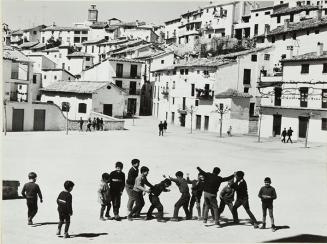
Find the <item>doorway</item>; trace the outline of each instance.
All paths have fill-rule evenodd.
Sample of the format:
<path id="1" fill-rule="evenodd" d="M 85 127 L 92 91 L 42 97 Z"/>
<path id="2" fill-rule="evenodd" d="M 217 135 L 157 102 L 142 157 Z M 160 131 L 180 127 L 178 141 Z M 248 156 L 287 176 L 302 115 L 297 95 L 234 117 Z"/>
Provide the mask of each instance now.
<path id="1" fill-rule="evenodd" d="M 34 117 L 33 130 L 36 131 L 44 131 L 45 129 L 45 119 L 46 111 L 44 110 L 39 109 L 35 109 L 34 112 Z"/>
<path id="2" fill-rule="evenodd" d="M 204 116 L 205 121 L 204 122 L 204 130 L 206 130 L 207 131 L 209 127 L 209 116 Z"/>
<path id="3" fill-rule="evenodd" d="M 196 129 L 200 130 L 201 128 L 201 115 L 196 115 Z"/>
<path id="4" fill-rule="evenodd" d="M 112 116 L 112 104 L 103 104 L 103 114 L 110 116 Z"/>
<path id="5" fill-rule="evenodd" d="M 275 137 L 276 135 L 280 135 L 281 131 L 281 120 L 282 116 L 278 114 L 274 114 L 273 117 L 273 136 Z"/>
<path id="6" fill-rule="evenodd" d="M 135 115 L 136 113 L 136 107 L 137 99 L 135 98 L 128 98 L 127 111 L 129 113 Z"/>
<path id="7" fill-rule="evenodd" d="M 24 109 L 13 109 L 12 127 L 12 131 L 23 131 L 24 129 Z"/>
<path id="8" fill-rule="evenodd" d="M 305 138 L 306 136 L 308 121 L 308 117 L 301 117 L 300 115 L 299 120 L 299 138 Z"/>

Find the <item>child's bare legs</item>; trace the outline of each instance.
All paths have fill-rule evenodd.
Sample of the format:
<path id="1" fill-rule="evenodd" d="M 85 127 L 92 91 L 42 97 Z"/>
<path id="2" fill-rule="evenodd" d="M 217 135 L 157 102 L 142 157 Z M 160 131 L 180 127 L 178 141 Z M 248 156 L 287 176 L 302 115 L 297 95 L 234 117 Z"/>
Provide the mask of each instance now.
<path id="1" fill-rule="evenodd" d="M 273 228 L 275 226 L 274 222 L 273 209 L 271 208 L 272 209 L 268 209 L 270 218 L 271 220 L 271 224 Z"/>
<path id="2" fill-rule="evenodd" d="M 198 214 L 198 218 L 201 219 L 201 206 L 200 201 L 197 201 L 196 204 L 196 206 Z"/>

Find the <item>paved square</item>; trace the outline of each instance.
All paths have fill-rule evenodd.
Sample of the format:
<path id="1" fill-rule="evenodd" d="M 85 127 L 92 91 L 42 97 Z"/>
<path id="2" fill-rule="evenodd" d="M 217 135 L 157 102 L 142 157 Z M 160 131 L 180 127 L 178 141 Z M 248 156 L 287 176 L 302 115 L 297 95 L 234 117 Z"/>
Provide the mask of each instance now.
<path id="1" fill-rule="evenodd" d="M 263 143 L 258 143 L 256 137 L 240 136 L 218 138 L 218 134 L 199 132 L 190 133 L 187 129 L 168 125 L 168 132 L 162 137 L 158 136 L 157 120 L 147 117 L 135 120 L 135 127 L 129 119 L 125 131 L 94 132 L 90 133 L 70 132 L 67 137 L 64 132 L 35 132 L 9 133 L 3 139 L 3 180 L 19 180 L 22 186 L 27 180 L 28 171 L 35 171 L 38 175 L 38 182 L 44 196 L 43 204 L 39 203 L 39 212 L 33 221 L 39 225 L 27 226 L 27 209 L 24 199 L 3 201 L 2 236 L 4 244 L 39 243 L 62 243 L 63 240 L 55 235 L 58 221 L 56 199 L 63 186 L 63 182 L 68 179 L 75 182 L 73 193 L 73 213 L 70 234 L 75 235 L 68 243 L 86 243 L 123 242 L 261 242 L 304 234 L 327 235 L 327 228 L 325 216 L 327 212 L 327 144 L 310 144 L 310 148 L 305 149 L 302 142 L 291 144 L 282 144 L 279 140 L 263 139 Z M 123 161 L 125 175 L 129 169 L 131 158 L 139 158 L 142 164 L 151 168 L 148 179 L 152 184 L 162 181 L 162 174 L 173 175 L 179 170 L 190 173 L 191 178 L 195 178 L 197 174 L 196 165 L 210 172 L 215 165 L 221 168 L 221 176 L 227 176 L 237 170 L 243 170 L 248 184 L 250 207 L 257 219 L 261 220 L 261 202 L 257 195 L 265 177 L 270 176 L 277 193 L 277 199 L 274 203 L 274 211 L 276 226 L 290 226 L 273 233 L 270 229 L 263 230 L 255 229 L 249 225 L 232 225 L 221 228 L 214 226 L 206 226 L 201 222 L 196 220 L 176 222 L 158 223 L 154 220 L 148 221 L 138 220 L 131 222 L 124 220 L 120 222 L 112 221 L 99 222 L 99 205 L 97 201 L 97 190 L 102 172 L 112 172 L 116 161 Z M 179 196 L 178 187 L 173 183 L 170 193 L 162 193 L 161 197 L 166 217 L 171 217 L 174 205 Z M 125 191 L 122 198 L 121 217 L 126 215 L 127 195 Z M 239 208 L 239 218 L 245 222 L 248 218 L 244 210 Z M 221 217 L 232 220 L 231 214 L 227 208 Z M 146 212 L 149 206 L 148 196 L 145 197 L 146 204 L 142 212 Z M 181 208 L 179 215 L 185 217 Z M 267 217 L 267 226 L 270 227 L 270 221 Z"/>

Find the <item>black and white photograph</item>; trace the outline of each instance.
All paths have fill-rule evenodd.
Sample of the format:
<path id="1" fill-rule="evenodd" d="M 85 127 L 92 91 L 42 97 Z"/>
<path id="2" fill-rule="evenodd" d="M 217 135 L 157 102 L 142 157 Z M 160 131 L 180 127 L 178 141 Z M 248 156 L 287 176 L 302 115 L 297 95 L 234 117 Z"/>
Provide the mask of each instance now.
<path id="1" fill-rule="evenodd" d="M 72 0 L 68 1 L 18 0 L 1 0 L 2 25 L 1 148 L 2 193 L 1 212 L 1 244 L 114 243 L 327 243 L 327 1 L 298 1 L 294 0 L 250 1 L 219 0 L 205 1 Z"/>

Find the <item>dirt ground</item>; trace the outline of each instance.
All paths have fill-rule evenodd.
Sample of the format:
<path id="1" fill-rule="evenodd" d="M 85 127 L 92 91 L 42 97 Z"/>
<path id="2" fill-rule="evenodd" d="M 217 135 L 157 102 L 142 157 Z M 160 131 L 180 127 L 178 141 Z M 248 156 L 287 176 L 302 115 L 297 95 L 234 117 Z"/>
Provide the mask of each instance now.
<path id="1" fill-rule="evenodd" d="M 277 139 L 264 139 L 259 144 L 256 137 L 238 135 L 220 138 L 217 133 L 208 133 L 196 131 L 192 133 L 187 129 L 168 125 L 168 129 L 162 138 L 158 136 L 158 121 L 146 116 L 135 120 L 134 127 L 131 120 L 126 121 L 126 131 L 88 132 L 69 132 L 69 136 L 62 132 L 36 132 L 8 133 L 2 140 L 2 176 L 4 180 L 19 180 L 21 184 L 19 192 L 26 181 L 28 172 L 35 171 L 38 175 L 38 181 L 44 197 L 44 202 L 39 204 L 39 211 L 34 220 L 35 225 L 27 226 L 27 207 L 24 199 L 2 201 L 2 243 L 7 244 L 28 244 L 61 243 L 65 241 L 72 243 L 138 242 L 259 242 L 274 240 L 306 234 L 326 236 L 327 228 L 325 216 L 327 212 L 327 144 L 309 143 L 310 148 L 304 148 L 303 142 L 296 142 L 292 144 L 283 144 Z M 270 176 L 277 193 L 277 199 L 274 203 L 275 224 L 281 228 L 277 231 L 254 229 L 248 223 L 248 217 L 244 209 L 239 208 L 240 225 L 231 225 L 232 216 L 227 208 L 222 215 L 222 228 L 195 220 L 159 223 L 155 220 L 147 221 L 142 220 L 128 221 L 99 221 L 99 204 L 97 200 L 97 190 L 102 172 L 112 172 L 116 161 L 124 162 L 124 170 L 126 174 L 131 166 L 130 160 L 138 157 L 143 165 L 150 167 L 148 179 L 151 183 L 160 183 L 163 174 L 174 176 L 179 169 L 193 178 L 197 176 L 196 166 L 211 172 L 214 166 L 221 167 L 221 176 L 227 176 L 238 170 L 243 170 L 248 185 L 250 206 L 252 211 L 258 220 L 262 218 L 261 202 L 257 195 L 265 177 Z M 65 240 L 55 235 L 58 218 L 56 199 L 63 187 L 63 182 L 68 179 L 74 181 L 75 187 L 72 193 L 74 214 L 72 220 L 70 231 L 73 238 Z M 169 193 L 162 193 L 160 198 L 164 207 L 165 217 L 172 217 L 174 204 L 180 198 L 177 186 L 173 184 Z M 120 216 L 126 216 L 127 195 L 124 191 L 120 211 Z M 146 212 L 149 206 L 148 196 L 145 197 L 146 204 L 142 212 Z M 181 208 L 179 215 L 184 218 L 184 212 Z M 270 228 L 270 221 L 268 216 L 266 225 Z"/>

